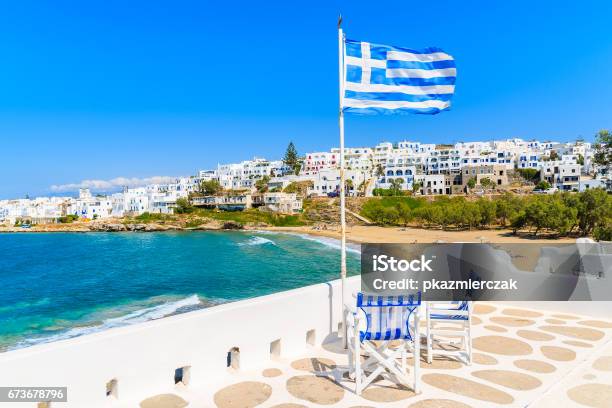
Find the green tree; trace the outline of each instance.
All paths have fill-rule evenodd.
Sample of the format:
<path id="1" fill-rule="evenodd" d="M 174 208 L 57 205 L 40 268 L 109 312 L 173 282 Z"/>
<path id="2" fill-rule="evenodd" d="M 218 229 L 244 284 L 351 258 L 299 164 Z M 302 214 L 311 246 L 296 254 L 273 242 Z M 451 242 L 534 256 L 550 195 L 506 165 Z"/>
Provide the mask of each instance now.
<path id="1" fill-rule="evenodd" d="M 520 199 L 516 196 L 509 192 L 505 192 L 500 198 L 496 200 L 496 217 L 498 221 L 501 226 L 506 226 L 511 220 L 515 219 L 518 214 L 522 204 Z"/>
<path id="2" fill-rule="evenodd" d="M 545 180 L 541 180 L 535 187 L 535 190 L 547 190 L 551 188 L 551 187 L 550 183 Z"/>
<path id="3" fill-rule="evenodd" d="M 585 236 L 590 234 L 598 227 L 605 227 L 606 222 L 609 222 L 612 217 L 612 198 L 608 195 L 604 189 L 599 188 L 595 189 L 589 189 L 581 193 L 579 197 L 580 203 L 578 207 L 578 226 L 582 235 Z"/>
<path id="4" fill-rule="evenodd" d="M 539 176 L 539 172 L 537 169 L 531 168 L 519 168 L 517 170 L 521 177 L 527 181 L 534 182 L 534 183 L 538 181 L 540 177 Z"/>
<path id="5" fill-rule="evenodd" d="M 369 218 L 376 223 L 381 225 L 396 224 L 399 219 L 399 212 L 397 208 L 393 207 L 387 207 L 378 201 L 369 207 Z"/>
<path id="6" fill-rule="evenodd" d="M 466 202 L 462 209 L 462 214 L 461 212 L 462 219 L 462 223 L 467 226 L 470 230 L 480 224 L 481 220 L 481 215 L 479 205 L 475 202 Z"/>
<path id="7" fill-rule="evenodd" d="M 482 198 L 477 201 L 478 211 L 479 209 L 480 218 L 479 222 L 482 227 L 487 227 L 492 225 L 496 220 L 496 202 L 485 198 Z"/>
<path id="8" fill-rule="evenodd" d="M 384 218 L 383 222 L 386 224 L 397 224 L 397 223 L 399 219 L 399 213 L 396 207 L 385 207 L 383 212 Z"/>
<path id="9" fill-rule="evenodd" d="M 397 206 L 398 216 L 398 221 L 400 222 L 405 226 L 407 226 L 409 222 L 411 222 L 413 218 L 413 214 L 411 209 L 409 205 L 408 204 L 403 202 L 399 202 Z"/>
<path id="10" fill-rule="evenodd" d="M 545 228 L 555 232 L 559 235 L 566 235 L 576 223 L 578 209 L 566 206 L 561 195 L 555 193 L 555 195 L 545 200 L 546 204 L 545 221 Z"/>
<path id="11" fill-rule="evenodd" d="M 574 209 L 571 215 L 571 221 L 572 223 L 567 233 L 572 233 L 574 229 L 578 227 L 579 218 L 578 220 L 580 205 L 581 207 L 580 198 L 580 194 L 573 194 L 568 192 L 564 192 L 561 196 L 565 207 L 570 209 Z"/>
<path id="12" fill-rule="evenodd" d="M 258 192 L 263 193 L 268 191 L 268 182 L 270 181 L 270 177 L 268 176 L 263 176 L 262 178 L 258 179 L 255 183 L 255 187 Z"/>
<path id="13" fill-rule="evenodd" d="M 476 185 L 476 178 L 473 177 L 468 180 L 467 185 L 470 189 L 474 189 Z"/>
<path id="14" fill-rule="evenodd" d="M 358 193 L 362 195 L 365 195 L 365 192 L 367 183 L 364 179 L 359 185 L 357 189 Z"/>
<path id="15" fill-rule="evenodd" d="M 557 152 L 558 151 L 552 150 L 549 155 L 549 159 L 552 160 L 558 160 L 559 158 L 559 156 Z"/>
<path id="16" fill-rule="evenodd" d="M 536 196 L 530 199 L 525 207 L 524 214 L 524 224 L 531 227 L 535 228 L 533 235 L 536 236 L 539 231 L 547 226 L 549 223 L 547 219 L 547 206 L 545 202 L 540 197 Z"/>
<path id="17" fill-rule="evenodd" d="M 583 166 L 584 164 L 584 156 L 582 154 L 578 154 L 578 156 L 577 163 Z"/>
<path id="18" fill-rule="evenodd" d="M 354 188 L 354 183 L 352 179 L 346 179 L 345 182 L 345 191 L 347 194 L 351 192 Z"/>
<path id="19" fill-rule="evenodd" d="M 283 159 L 283 163 L 292 170 L 296 175 L 299 170 L 298 166 L 300 165 L 299 161 L 299 157 L 297 151 L 293 142 L 290 142 L 287 148 Z"/>
<path id="20" fill-rule="evenodd" d="M 390 188 L 389 188 L 393 194 L 394 195 L 401 195 L 402 193 L 403 178 L 397 178 L 395 179 L 389 179 Z"/>
<path id="21" fill-rule="evenodd" d="M 491 178 L 485 177 L 480 180 L 480 184 L 484 189 L 488 189 L 492 184 Z"/>
<path id="22" fill-rule="evenodd" d="M 190 202 L 187 198 L 178 198 L 176 202 L 175 210 L 174 211 L 178 214 L 185 214 L 193 212 L 194 208 Z"/>
<path id="23" fill-rule="evenodd" d="M 215 195 L 219 193 L 219 192 L 223 190 L 223 188 L 219 182 L 220 181 L 214 180 L 210 180 L 206 181 L 202 181 L 199 186 L 199 191 L 201 194 L 208 195 Z"/>
<path id="24" fill-rule="evenodd" d="M 593 160 L 595 164 L 601 166 L 606 174 L 609 173 L 610 168 L 612 165 L 612 133 L 606 129 L 602 129 L 596 134 L 595 152 Z"/>
<path id="25" fill-rule="evenodd" d="M 384 175 L 384 169 L 382 165 L 381 164 L 377 164 L 376 168 L 376 172 L 375 173 L 376 177 L 383 177 Z"/>
<path id="26" fill-rule="evenodd" d="M 422 187 L 422 183 L 420 182 L 414 182 L 412 186 L 412 190 L 413 194 L 415 194 L 420 191 L 420 190 Z"/>
<path id="27" fill-rule="evenodd" d="M 610 221 L 607 225 L 599 226 L 594 229 L 593 237 L 598 241 L 612 241 L 612 219 L 608 220 Z"/>

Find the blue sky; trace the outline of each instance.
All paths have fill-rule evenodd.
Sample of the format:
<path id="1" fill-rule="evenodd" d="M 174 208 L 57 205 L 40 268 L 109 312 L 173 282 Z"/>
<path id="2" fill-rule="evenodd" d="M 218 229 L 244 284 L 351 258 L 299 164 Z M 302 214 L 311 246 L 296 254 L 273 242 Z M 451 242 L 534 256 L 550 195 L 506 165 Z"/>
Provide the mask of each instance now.
<path id="1" fill-rule="evenodd" d="M 258 156 L 278 158 L 292 139 L 300 152 L 326 150 L 337 144 L 337 15 L 341 10 L 348 38 L 415 48 L 439 46 L 456 58 L 458 74 L 453 110 L 436 116 L 346 117 L 347 146 L 373 145 L 379 141 L 409 139 L 431 142 L 448 142 L 513 137 L 567 140 L 582 136 L 590 140 L 598 129 L 612 126 L 612 45 L 609 18 L 612 8 L 609 1 L 566 2 L 530 1 L 502 2 L 479 1 L 395 2 L 204 2 L 200 1 L 6 2 L 0 13 L 0 199 L 50 194 L 50 186 L 116 178 L 188 175 L 199 169 Z"/>

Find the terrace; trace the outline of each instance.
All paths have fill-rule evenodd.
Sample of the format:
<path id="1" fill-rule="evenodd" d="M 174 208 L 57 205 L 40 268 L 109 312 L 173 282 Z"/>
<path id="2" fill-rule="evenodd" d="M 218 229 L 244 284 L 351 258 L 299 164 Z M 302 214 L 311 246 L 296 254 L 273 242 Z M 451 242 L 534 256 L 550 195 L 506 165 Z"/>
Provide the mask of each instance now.
<path id="1" fill-rule="evenodd" d="M 319 346 L 307 345 L 303 354 L 290 358 L 277 356 L 256 370 L 243 371 L 230 368 L 223 374 L 224 382 L 215 388 L 201 387 L 177 387 L 174 393 L 153 397 L 142 402 L 142 408 L 180 407 L 217 407 L 221 408 L 256 407 L 296 408 L 310 406 L 353 407 L 373 407 L 454 408 L 506 406 L 511 407 L 609 407 L 612 394 L 612 322 L 578 315 L 521 308 L 512 305 L 481 303 L 476 305 L 473 321 L 475 354 L 472 366 L 467 366 L 448 356 L 437 356 L 430 365 L 422 356 L 421 367 L 422 393 L 417 395 L 410 389 L 382 379 L 366 389 L 360 397 L 354 394 L 354 382 L 343 375 L 347 364 L 347 357 L 336 332 Z M 411 358 L 408 365 L 413 366 L 415 362 Z"/>
<path id="2" fill-rule="evenodd" d="M 354 382 L 343 374 L 348 361 L 338 334 L 340 319 L 340 286 L 338 281 L 326 283 L 227 304 L 149 322 L 0 354 L 0 384 L 68 385 L 68 403 L 50 403 L 51 408 L 61 407 L 224 408 L 271 407 L 290 408 L 326 406 L 339 407 L 465 408 L 470 407 L 609 407 L 612 399 L 612 312 L 611 302 L 585 302 L 477 303 L 474 308 L 473 323 L 474 363 L 469 367 L 450 357 L 436 357 L 430 365 L 421 359 L 421 393 L 417 395 L 410 389 L 382 379 L 365 389 L 360 397 L 354 393 Z M 349 278 L 348 290 L 355 291 L 359 286 L 359 279 Z M 36 404 L 17 403 L 6 407 L 34 408 Z M 409 359 L 409 371 L 415 363 Z"/>

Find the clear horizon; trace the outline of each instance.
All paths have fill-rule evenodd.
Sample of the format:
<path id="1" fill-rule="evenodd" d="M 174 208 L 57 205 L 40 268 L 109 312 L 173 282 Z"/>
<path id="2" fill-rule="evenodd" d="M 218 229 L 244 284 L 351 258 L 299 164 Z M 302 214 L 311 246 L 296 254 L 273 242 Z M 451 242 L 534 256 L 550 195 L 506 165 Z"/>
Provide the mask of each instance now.
<path id="1" fill-rule="evenodd" d="M 289 141 L 293 141 L 301 154 L 337 147 L 337 14 L 342 11 L 348 38 L 415 48 L 438 46 L 454 56 L 457 62 L 457 89 L 451 111 L 434 116 L 362 117 L 346 117 L 347 146 L 372 146 L 381 141 L 416 140 L 428 143 L 441 143 L 512 138 L 567 141 L 581 137 L 591 142 L 598 129 L 611 127 L 612 45 L 609 40 L 608 20 L 612 5 L 603 1 L 559 7 L 558 3 L 521 1 L 510 4 L 475 2 L 469 7 L 447 1 L 424 5 L 374 9 L 355 2 L 316 2 L 306 9 L 277 2 L 265 9 L 253 4 L 211 5 L 188 1 L 172 7 L 162 3 L 124 3 L 113 1 L 100 4 L 22 2 L 6 5 L 0 18 L 1 51 L 5 61 L 0 79 L 0 133 L 3 155 L 0 166 L 0 199 L 51 195 L 50 185 L 78 183 L 87 179 L 102 180 L 189 175 L 220 163 L 237 162 L 255 157 L 281 158 Z"/>

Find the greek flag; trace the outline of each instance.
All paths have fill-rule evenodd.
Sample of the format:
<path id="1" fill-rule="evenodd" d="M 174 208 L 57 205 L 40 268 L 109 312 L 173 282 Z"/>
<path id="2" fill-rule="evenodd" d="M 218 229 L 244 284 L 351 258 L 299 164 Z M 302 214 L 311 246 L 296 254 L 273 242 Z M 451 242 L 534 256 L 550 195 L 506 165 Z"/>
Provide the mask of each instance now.
<path id="1" fill-rule="evenodd" d="M 449 108 L 456 78 L 455 62 L 453 57 L 438 48 L 428 48 L 421 50 L 416 50 L 345 39 L 344 56 L 345 78 L 344 84 L 343 111 L 360 114 L 384 114 L 405 113 L 436 114 Z"/>

